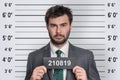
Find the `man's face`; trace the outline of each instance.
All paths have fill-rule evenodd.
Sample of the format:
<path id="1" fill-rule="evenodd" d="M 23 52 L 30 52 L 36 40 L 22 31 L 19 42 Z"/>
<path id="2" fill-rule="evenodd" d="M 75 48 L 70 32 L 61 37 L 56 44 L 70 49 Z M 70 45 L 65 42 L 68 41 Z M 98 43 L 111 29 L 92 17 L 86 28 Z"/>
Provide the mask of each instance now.
<path id="1" fill-rule="evenodd" d="M 55 18 L 51 18 L 50 17 L 49 22 L 47 26 L 47 27 L 51 41 L 53 44 L 58 45 L 64 44 L 67 40 L 69 36 L 71 28 L 71 24 L 70 23 L 67 15 L 65 15 Z"/>

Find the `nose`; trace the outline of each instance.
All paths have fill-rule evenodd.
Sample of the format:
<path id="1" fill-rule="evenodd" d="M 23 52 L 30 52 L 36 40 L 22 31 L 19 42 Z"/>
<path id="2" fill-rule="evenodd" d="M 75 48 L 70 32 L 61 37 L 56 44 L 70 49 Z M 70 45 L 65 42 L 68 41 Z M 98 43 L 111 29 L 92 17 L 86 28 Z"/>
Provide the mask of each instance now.
<path id="1" fill-rule="evenodd" d="M 61 27 L 59 25 L 57 28 L 57 33 L 61 33 Z"/>

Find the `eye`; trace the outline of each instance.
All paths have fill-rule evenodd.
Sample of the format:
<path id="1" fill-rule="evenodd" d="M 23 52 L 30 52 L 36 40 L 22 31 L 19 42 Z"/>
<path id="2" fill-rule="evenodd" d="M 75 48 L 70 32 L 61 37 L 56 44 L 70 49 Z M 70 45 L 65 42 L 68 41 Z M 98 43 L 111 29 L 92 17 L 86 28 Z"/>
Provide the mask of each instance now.
<path id="1" fill-rule="evenodd" d="M 61 24 L 61 27 L 64 27 L 68 24 Z"/>
<path id="2" fill-rule="evenodd" d="M 51 24 L 50 27 L 56 27 L 56 25 L 55 24 Z"/>

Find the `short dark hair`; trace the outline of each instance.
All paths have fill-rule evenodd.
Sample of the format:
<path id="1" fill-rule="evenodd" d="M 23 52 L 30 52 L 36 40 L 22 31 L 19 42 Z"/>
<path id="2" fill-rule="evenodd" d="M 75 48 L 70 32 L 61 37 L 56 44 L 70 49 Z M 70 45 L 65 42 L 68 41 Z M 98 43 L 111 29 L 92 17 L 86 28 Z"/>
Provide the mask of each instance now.
<path id="1" fill-rule="evenodd" d="M 68 16 L 70 24 L 72 23 L 73 17 L 71 9 L 67 7 L 65 7 L 62 5 L 56 5 L 54 6 L 49 8 L 46 13 L 45 17 L 45 21 L 47 25 L 49 22 L 49 18 L 54 18 L 62 16 L 65 14 Z"/>

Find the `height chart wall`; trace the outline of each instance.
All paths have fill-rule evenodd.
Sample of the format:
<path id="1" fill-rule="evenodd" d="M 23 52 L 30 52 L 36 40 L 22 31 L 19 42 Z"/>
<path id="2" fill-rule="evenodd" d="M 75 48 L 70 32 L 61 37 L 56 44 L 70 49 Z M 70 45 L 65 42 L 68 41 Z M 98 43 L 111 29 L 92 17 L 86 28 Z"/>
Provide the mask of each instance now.
<path id="1" fill-rule="evenodd" d="M 98 70 L 100 75 L 101 80 L 120 80 L 119 75 L 120 77 L 120 0 L 1 0 L 0 3 L 0 80 L 24 80 L 26 69 L 27 58 L 29 53 L 44 46 L 45 45 L 49 42 L 49 38 L 45 25 L 44 18 L 46 10 L 51 6 L 58 4 L 62 4 L 63 5 L 71 8 L 73 12 L 74 18 L 73 22 L 73 26 L 69 40 L 70 42 L 79 47 L 80 47 L 91 50 L 94 54 L 97 67 Z"/>

